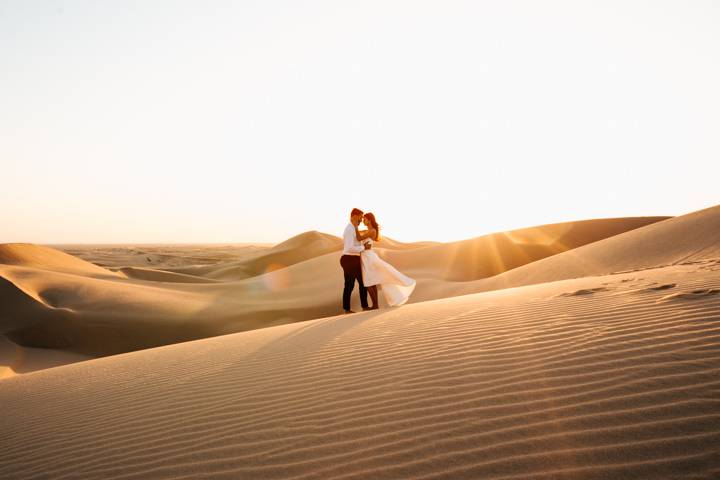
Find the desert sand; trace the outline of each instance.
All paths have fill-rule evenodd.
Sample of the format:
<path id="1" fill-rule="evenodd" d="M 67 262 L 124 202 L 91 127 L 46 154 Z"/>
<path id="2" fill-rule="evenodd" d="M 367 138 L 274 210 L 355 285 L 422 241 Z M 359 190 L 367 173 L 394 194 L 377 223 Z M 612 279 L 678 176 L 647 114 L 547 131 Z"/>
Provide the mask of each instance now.
<path id="1" fill-rule="evenodd" d="M 318 232 L 307 232 L 274 246 L 252 245 L 226 246 L 64 246 L 65 253 L 56 248 L 25 244 L 0 245 L 0 318 L 3 322 L 2 334 L 15 344 L 27 347 L 54 349 L 95 357 L 121 353 L 207 337 L 340 314 L 342 272 L 339 266 L 341 241 L 339 237 Z M 423 242 L 407 244 L 387 238 L 380 243 L 379 253 L 418 282 L 412 303 L 482 290 L 476 282 L 513 268 L 611 236 L 667 219 L 663 216 L 585 221 L 535 227 L 446 244 Z M 354 295 L 355 308 L 360 307 Z"/>
<path id="2" fill-rule="evenodd" d="M 10 361 L 0 385 L 1 478 L 332 478 L 425 478 L 554 479 L 719 478 L 720 469 L 720 206 L 673 218 L 599 220 L 577 225 L 538 227 L 449 244 L 388 242 L 381 254 L 419 281 L 413 305 L 335 317 L 339 283 L 337 238 L 311 231 L 274 247 L 263 246 L 222 257 L 222 261 L 153 265 L 104 261 L 105 268 L 48 247 L 6 244 L 0 252 L 0 317 L 6 339 L 2 351 Z M 28 372 L 11 352 L 28 349 L 107 357 Z"/>

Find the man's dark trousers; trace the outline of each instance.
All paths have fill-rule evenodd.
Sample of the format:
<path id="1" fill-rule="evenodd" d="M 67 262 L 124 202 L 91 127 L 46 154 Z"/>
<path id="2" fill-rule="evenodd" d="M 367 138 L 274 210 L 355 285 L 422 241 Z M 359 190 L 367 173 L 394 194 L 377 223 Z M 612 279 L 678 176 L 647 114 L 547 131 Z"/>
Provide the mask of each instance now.
<path id="1" fill-rule="evenodd" d="M 353 288 L 356 281 L 358 282 L 359 286 L 361 305 L 364 309 L 368 307 L 367 294 L 367 290 L 363 283 L 361 267 L 361 259 L 359 255 L 343 255 L 340 260 L 341 265 L 343 269 L 344 275 L 343 306 L 343 310 L 350 310 L 350 301 Z"/>

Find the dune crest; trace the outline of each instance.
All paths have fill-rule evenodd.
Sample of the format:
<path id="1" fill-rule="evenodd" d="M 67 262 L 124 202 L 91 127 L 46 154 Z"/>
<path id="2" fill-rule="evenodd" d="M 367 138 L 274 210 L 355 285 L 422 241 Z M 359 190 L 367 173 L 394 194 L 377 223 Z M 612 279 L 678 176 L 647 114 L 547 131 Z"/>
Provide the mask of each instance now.
<path id="1" fill-rule="evenodd" d="M 479 281 L 468 291 L 485 291 L 580 277 L 651 268 L 661 266 L 695 262 L 720 257 L 720 205 L 655 223 L 625 232 L 597 242 L 578 247 L 572 250 L 522 266 L 489 279 Z"/>
<path id="2" fill-rule="evenodd" d="M 68 272 L 86 275 L 116 276 L 118 275 L 108 270 L 58 250 L 51 248 L 33 244 L 15 243 L 9 244 L 0 244 L 0 265 L 15 265 L 62 272 Z"/>
<path id="3" fill-rule="evenodd" d="M 392 264 L 401 269 L 418 270 L 424 267 L 425 271 L 435 277 L 454 282 L 466 282 L 491 277 L 573 249 L 664 220 L 669 217 L 631 217 L 625 218 L 601 219 L 553 224 L 497 233 L 461 241 L 429 246 L 421 249 L 385 252 L 385 256 Z"/>

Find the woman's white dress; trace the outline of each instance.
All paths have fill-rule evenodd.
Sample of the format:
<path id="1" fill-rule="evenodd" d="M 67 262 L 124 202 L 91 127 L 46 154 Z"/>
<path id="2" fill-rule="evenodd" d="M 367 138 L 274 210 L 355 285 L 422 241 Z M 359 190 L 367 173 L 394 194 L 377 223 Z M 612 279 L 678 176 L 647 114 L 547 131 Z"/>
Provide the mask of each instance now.
<path id="1" fill-rule="evenodd" d="M 390 306 L 397 306 L 402 305 L 407 302 L 416 285 L 415 280 L 403 274 L 378 256 L 374 249 L 364 250 L 361 254 L 361 263 L 363 282 L 365 286 L 380 285 L 385 299 Z M 362 242 L 367 243 L 374 244 L 373 239 L 367 239 Z"/>

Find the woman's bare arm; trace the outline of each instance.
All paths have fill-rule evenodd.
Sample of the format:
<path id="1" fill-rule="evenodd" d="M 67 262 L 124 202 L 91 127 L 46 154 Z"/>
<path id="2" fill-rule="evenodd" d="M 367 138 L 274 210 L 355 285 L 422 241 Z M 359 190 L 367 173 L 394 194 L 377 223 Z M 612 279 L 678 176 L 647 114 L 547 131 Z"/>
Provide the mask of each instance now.
<path id="1" fill-rule="evenodd" d="M 369 238 L 374 240 L 377 241 L 377 231 L 374 229 L 370 228 L 370 229 L 360 232 L 360 231 L 356 229 L 356 238 L 360 241 L 364 240 Z"/>
<path id="2" fill-rule="evenodd" d="M 363 240 L 371 237 L 370 232 L 371 234 L 372 230 L 366 230 L 361 232 L 358 228 L 359 227 L 355 226 L 356 237 L 358 241 L 362 241 Z"/>

